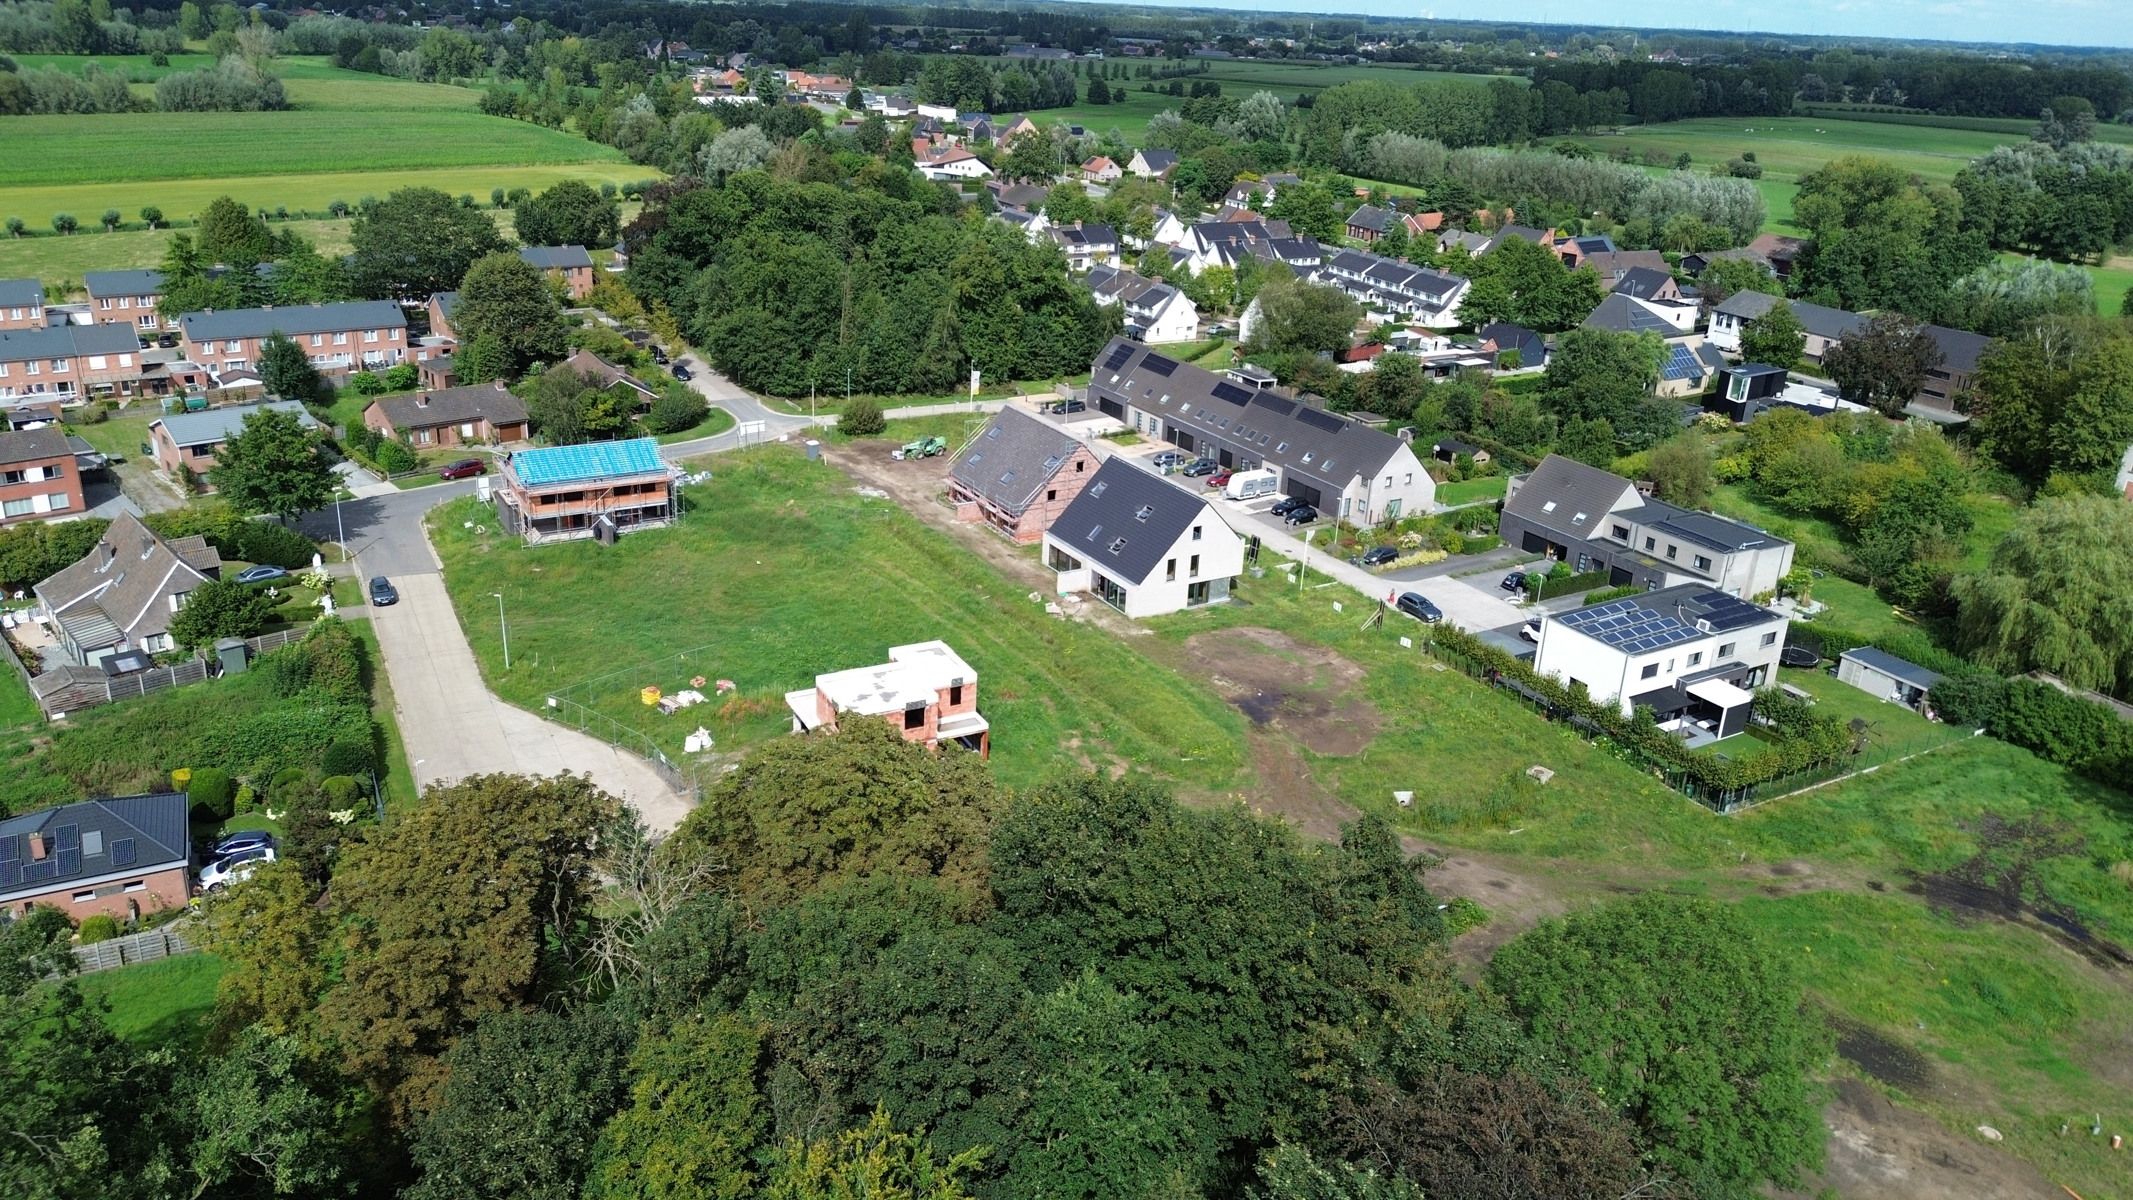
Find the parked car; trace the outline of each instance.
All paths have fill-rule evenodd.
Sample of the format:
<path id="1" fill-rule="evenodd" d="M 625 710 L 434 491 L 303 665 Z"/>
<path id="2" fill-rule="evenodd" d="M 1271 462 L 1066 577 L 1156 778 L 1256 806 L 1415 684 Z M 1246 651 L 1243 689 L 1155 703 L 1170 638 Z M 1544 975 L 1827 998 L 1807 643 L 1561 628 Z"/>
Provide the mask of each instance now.
<path id="1" fill-rule="evenodd" d="M 485 474 L 487 470 L 486 461 L 480 458 L 466 458 L 448 464 L 440 470 L 440 478 L 444 480 L 453 480 L 478 476 Z"/>
<path id="2" fill-rule="evenodd" d="M 1217 489 L 1226 487 L 1234 474 L 1230 469 L 1220 470 L 1206 478 L 1205 484 L 1208 488 Z"/>
<path id="3" fill-rule="evenodd" d="M 675 380 L 686 382 L 693 379 L 693 372 L 684 364 L 676 363 L 669 369 Z"/>
<path id="4" fill-rule="evenodd" d="M 211 861 L 221 859 L 231 855 L 261 847 L 274 847 L 275 840 L 272 834 L 264 830 L 247 830 L 232 834 L 222 839 L 216 844 L 208 857 Z"/>
<path id="5" fill-rule="evenodd" d="M 1191 477 L 1200 477 L 1210 475 L 1221 469 L 1220 464 L 1214 460 L 1202 457 L 1194 460 L 1182 469 L 1182 474 Z"/>
<path id="6" fill-rule="evenodd" d="M 1527 621 L 1519 630 L 1518 636 L 1523 640 L 1537 644 L 1540 634 L 1540 622 L 1536 619 Z"/>
<path id="7" fill-rule="evenodd" d="M 269 565 L 257 565 L 238 573 L 234 578 L 235 583 L 247 585 L 260 584 L 288 578 L 289 572 L 281 567 Z"/>
<path id="8" fill-rule="evenodd" d="M 369 584 L 370 603 L 374 607 L 381 607 L 396 604 L 399 598 L 397 591 L 387 578 L 383 576 L 371 577 Z"/>
<path id="9" fill-rule="evenodd" d="M 1273 516 L 1285 516 L 1296 508 L 1308 506 L 1306 502 L 1297 497 L 1291 496 L 1283 496 L 1274 503 L 1268 511 Z"/>
<path id="10" fill-rule="evenodd" d="M 671 361 L 669 356 L 664 350 L 654 346 L 650 351 L 653 362 L 662 367 L 669 366 Z"/>
<path id="11" fill-rule="evenodd" d="M 272 846 L 261 845 L 218 858 L 200 870 L 199 885 L 203 891 L 213 891 L 248 877 L 260 865 L 276 861 L 276 851 Z"/>
<path id="12" fill-rule="evenodd" d="M 1320 514 L 1316 508 L 1308 504 L 1304 504 L 1292 509 L 1284 515 L 1283 520 L 1286 525 L 1293 527 L 1309 524 L 1316 521 Z"/>
<path id="13" fill-rule="evenodd" d="M 1192 460 L 1189 456 L 1179 451 L 1165 451 L 1154 456 L 1151 462 L 1156 468 L 1167 470 L 1181 467 Z"/>
<path id="14" fill-rule="evenodd" d="M 1416 592 L 1403 592 L 1396 598 L 1395 606 L 1399 611 L 1426 623 L 1438 623 L 1444 618 L 1440 609 L 1425 597 Z"/>
<path id="15" fill-rule="evenodd" d="M 163 333 L 157 337 L 157 345 L 161 348 L 169 349 L 178 347 L 178 336 L 174 333 Z"/>
<path id="16" fill-rule="evenodd" d="M 1080 399 L 1065 399 L 1054 403 L 1051 407 L 1052 413 L 1066 415 L 1083 413 L 1087 411 L 1087 403 Z"/>
<path id="17" fill-rule="evenodd" d="M 1504 576 L 1500 583 L 1501 589 L 1510 592 L 1521 592 L 1527 589 L 1528 575 L 1521 571 L 1512 571 Z"/>
<path id="18" fill-rule="evenodd" d="M 1392 564 L 1399 556 L 1398 547 L 1390 545 L 1381 545 L 1364 552 L 1357 560 L 1357 564 L 1366 568 L 1372 568 Z"/>

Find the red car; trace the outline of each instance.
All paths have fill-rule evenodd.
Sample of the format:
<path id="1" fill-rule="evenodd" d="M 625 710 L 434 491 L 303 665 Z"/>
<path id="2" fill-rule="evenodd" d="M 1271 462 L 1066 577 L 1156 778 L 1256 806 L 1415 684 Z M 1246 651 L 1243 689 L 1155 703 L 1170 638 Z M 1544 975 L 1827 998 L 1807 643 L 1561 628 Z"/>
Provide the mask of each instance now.
<path id="1" fill-rule="evenodd" d="M 1207 487 L 1213 489 L 1224 488 L 1231 479 L 1233 474 L 1231 470 L 1226 469 L 1218 471 L 1212 475 L 1208 476 L 1205 482 Z"/>
<path id="2" fill-rule="evenodd" d="M 485 460 L 478 458 L 467 458 L 450 463 L 440 470 L 440 478 L 444 480 L 453 480 L 484 475 L 487 469 Z"/>

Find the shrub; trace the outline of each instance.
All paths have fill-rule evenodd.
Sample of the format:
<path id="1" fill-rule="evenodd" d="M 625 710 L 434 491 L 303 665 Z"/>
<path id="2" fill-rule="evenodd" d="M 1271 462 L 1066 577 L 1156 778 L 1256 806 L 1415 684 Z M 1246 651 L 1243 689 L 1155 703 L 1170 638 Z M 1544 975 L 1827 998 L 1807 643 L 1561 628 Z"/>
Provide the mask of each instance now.
<path id="1" fill-rule="evenodd" d="M 239 785 L 234 803 L 235 813 L 242 814 L 256 811 L 258 804 L 258 795 L 250 784 Z"/>
<path id="2" fill-rule="evenodd" d="M 343 775 L 335 775 L 323 779 L 318 790 L 328 807 L 333 810 L 345 810 L 355 806 L 363 793 L 358 779 Z"/>
<path id="3" fill-rule="evenodd" d="M 368 746 L 345 742 L 336 742 L 328 747 L 320 760 L 320 769 L 330 777 L 337 776 L 359 777 L 370 774 L 375 768 L 374 756 Z"/>
<path id="4" fill-rule="evenodd" d="M 397 474 L 414 471 L 420 467 L 420 461 L 413 451 L 402 443 L 392 440 L 380 440 L 375 457 L 376 464 L 390 474 Z"/>
<path id="5" fill-rule="evenodd" d="M 1642 593 L 1645 589 L 1635 585 L 1624 586 L 1603 589 L 1590 592 L 1583 597 L 1582 604 L 1587 606 Z"/>
<path id="6" fill-rule="evenodd" d="M 78 939 L 81 945 L 89 945 L 116 939 L 120 934 L 120 929 L 116 917 L 106 913 L 99 913 L 83 918 L 79 926 Z"/>
<path id="7" fill-rule="evenodd" d="M 839 432 L 850 437 L 878 436 L 886 430 L 886 420 L 879 406 L 871 400 L 862 398 L 853 401 L 843 410 L 838 423 Z"/>
<path id="8" fill-rule="evenodd" d="M 1733 177 L 1752 180 L 1762 178 L 1763 168 L 1751 158 L 1745 157 L 1729 160 L 1726 166 L 1727 174 Z"/>
<path id="9" fill-rule="evenodd" d="M 196 818 L 218 822 L 227 820 L 235 814 L 236 785 L 229 772 L 215 767 L 196 768 L 187 787 L 187 797 Z"/>
<path id="10" fill-rule="evenodd" d="M 671 386 L 653 402 L 645 418 L 645 424 L 656 434 L 674 433 L 693 427 L 705 419 L 709 406 L 703 396 L 683 386 Z"/>

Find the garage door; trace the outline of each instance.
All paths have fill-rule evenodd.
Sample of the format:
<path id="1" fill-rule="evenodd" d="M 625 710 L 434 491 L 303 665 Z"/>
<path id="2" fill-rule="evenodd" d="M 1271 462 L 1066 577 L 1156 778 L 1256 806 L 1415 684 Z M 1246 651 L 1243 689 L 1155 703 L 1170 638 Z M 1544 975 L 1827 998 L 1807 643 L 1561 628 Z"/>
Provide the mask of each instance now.
<path id="1" fill-rule="evenodd" d="M 1284 489 L 1285 493 L 1315 507 L 1321 506 L 1323 493 L 1320 489 L 1298 478 L 1290 477 L 1284 479 Z"/>
<path id="2" fill-rule="evenodd" d="M 1119 401 L 1105 397 L 1099 397 L 1097 401 L 1097 407 L 1102 414 L 1121 420 L 1125 420 L 1125 411 L 1123 406 Z"/>
<path id="3" fill-rule="evenodd" d="M 1546 546 L 1544 538 L 1535 531 L 1526 531 L 1522 537 L 1521 547 L 1524 552 L 1537 554 L 1545 552 Z"/>

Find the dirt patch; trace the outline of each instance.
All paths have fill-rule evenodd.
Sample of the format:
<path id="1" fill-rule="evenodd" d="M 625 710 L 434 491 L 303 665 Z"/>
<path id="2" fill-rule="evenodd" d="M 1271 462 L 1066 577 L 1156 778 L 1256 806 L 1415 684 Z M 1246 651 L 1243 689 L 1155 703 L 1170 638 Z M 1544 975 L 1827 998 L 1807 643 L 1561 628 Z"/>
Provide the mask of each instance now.
<path id="1" fill-rule="evenodd" d="M 1333 651 L 1304 643 L 1275 630 L 1252 627 L 1205 632 L 1188 638 L 1183 647 L 1195 670 L 1257 727 L 1277 729 L 1319 754 L 1340 756 L 1358 753 L 1377 735 L 1382 723 L 1376 708 L 1360 695 L 1364 675 L 1361 668 Z"/>
<path id="2" fill-rule="evenodd" d="M 1944 872 L 1916 875 L 1908 890 L 1923 897 L 1931 907 L 1959 921 L 1995 920 L 2036 929 L 2099 967 L 2114 968 L 2133 965 L 2133 953 L 2091 931 L 2072 910 L 2043 894 L 2037 869 L 2054 859 L 2087 854 L 2085 840 L 2065 825 L 2036 819 L 2009 822 L 1988 812 L 1967 827 L 1980 847 L 1971 858 Z"/>
<path id="3" fill-rule="evenodd" d="M 1428 853 L 1438 860 L 1425 877 L 1426 884 L 1441 901 L 1463 896 L 1484 909 L 1488 919 L 1451 942 L 1451 952 L 1471 978 L 1477 976 L 1499 948 L 1544 919 L 1561 915 L 1572 907 L 1573 898 L 1557 878 L 1542 884 L 1532 862 L 1520 862 L 1516 869 L 1490 857 L 1457 851 L 1436 850 L 1411 838 L 1403 843 L 1410 852 Z"/>
<path id="4" fill-rule="evenodd" d="M 1839 1055 L 1860 1068 L 1877 1081 L 1915 1096 L 1926 1096 L 1936 1091 L 1937 1075 L 1933 1063 L 1920 1053 L 1864 1025 L 1841 1018 L 1831 1017 L 1829 1022 L 1836 1035 L 1836 1048 Z"/>
<path id="5" fill-rule="evenodd" d="M 2030 1166 L 1999 1147 L 1949 1131 L 1921 1113 L 1898 1106 L 1863 1081 L 1848 1078 L 1836 1081 L 1835 1097 L 1823 1112 L 1829 1133 L 1827 1161 L 1820 1177 L 1798 1192 L 1781 1193 L 1785 1197 L 1819 1195 L 1825 1187 L 1848 1200 L 1917 1200 L 1923 1196 L 1944 1200 L 2065 1200 L 2066 1194 Z"/>

